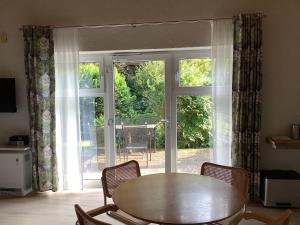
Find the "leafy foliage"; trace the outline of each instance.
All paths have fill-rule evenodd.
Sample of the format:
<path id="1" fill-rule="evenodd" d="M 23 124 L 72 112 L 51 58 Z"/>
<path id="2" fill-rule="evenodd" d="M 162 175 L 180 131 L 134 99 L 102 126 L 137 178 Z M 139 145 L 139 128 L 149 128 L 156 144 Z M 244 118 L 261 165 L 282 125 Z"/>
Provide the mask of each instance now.
<path id="1" fill-rule="evenodd" d="M 180 60 L 179 66 L 180 78 L 180 85 L 183 86 L 207 86 L 212 84 L 211 67 L 211 59 L 206 58 L 204 59 L 188 59 Z"/>
<path id="2" fill-rule="evenodd" d="M 157 136 L 157 142 L 160 147 L 164 147 L 164 126 L 159 121 L 164 118 L 165 102 L 164 75 L 164 63 L 161 61 L 147 61 L 136 64 L 116 63 L 114 68 L 115 82 L 115 100 L 116 118 L 134 124 L 139 124 L 145 121 L 157 123 L 158 124 L 156 132 Z M 183 148 L 206 147 L 211 146 L 212 128 L 212 102 L 211 97 L 205 96 L 179 96 L 177 99 L 177 131 L 178 147 Z M 180 61 L 180 82 L 181 86 L 204 86 L 211 85 L 211 64 L 210 59 L 186 59 Z M 80 88 L 94 88 L 99 87 L 99 68 L 97 64 L 89 63 L 82 63 L 80 66 Z M 81 116 L 83 107 L 95 107 L 94 114 L 86 121 L 91 121 L 94 125 L 103 126 L 104 122 L 104 111 L 103 98 L 87 98 L 81 100 L 80 104 Z"/>
<path id="3" fill-rule="evenodd" d="M 80 69 L 79 67 L 80 72 L 79 87 L 82 88 L 99 88 L 100 86 L 100 81 L 99 83 L 100 77 L 99 65 L 96 63 L 80 63 Z"/>
<path id="4" fill-rule="evenodd" d="M 118 72 L 116 68 L 114 69 L 115 81 L 115 104 L 116 112 L 117 116 L 121 119 L 126 119 L 126 120 L 134 118 L 136 114 L 133 108 L 133 105 L 136 99 L 136 96 L 132 96 L 130 92 L 130 88 L 127 85 L 124 74 Z"/>
<path id="5" fill-rule="evenodd" d="M 164 80 L 164 65 L 162 61 L 149 61 L 144 63 L 137 67 L 136 72 L 136 77 L 137 93 L 145 99 L 146 103 L 146 107 L 144 112 L 152 114 L 154 118 L 158 121 L 164 117 L 165 101 L 164 102 L 165 97 Z"/>
<path id="6" fill-rule="evenodd" d="M 206 147 L 211 146 L 211 139 L 212 135 L 211 131 L 212 127 L 212 102 L 211 97 L 205 96 L 201 97 L 197 96 L 181 96 L 177 98 L 177 135 L 178 145 L 182 148 L 202 147 Z"/>

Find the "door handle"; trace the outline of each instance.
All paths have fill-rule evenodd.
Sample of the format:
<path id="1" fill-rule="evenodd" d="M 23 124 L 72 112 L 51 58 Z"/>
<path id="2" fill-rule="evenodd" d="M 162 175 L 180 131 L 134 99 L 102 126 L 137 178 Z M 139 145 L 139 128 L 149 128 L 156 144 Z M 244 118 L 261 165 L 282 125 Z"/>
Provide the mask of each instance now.
<path id="1" fill-rule="evenodd" d="M 167 127 L 169 127 L 169 123 L 170 123 L 168 119 L 161 119 L 160 123 L 161 122 L 162 123 Z"/>
<path id="2" fill-rule="evenodd" d="M 109 126 L 114 124 L 114 120 L 115 119 L 111 118 L 109 119 L 108 120 L 107 125 Z"/>

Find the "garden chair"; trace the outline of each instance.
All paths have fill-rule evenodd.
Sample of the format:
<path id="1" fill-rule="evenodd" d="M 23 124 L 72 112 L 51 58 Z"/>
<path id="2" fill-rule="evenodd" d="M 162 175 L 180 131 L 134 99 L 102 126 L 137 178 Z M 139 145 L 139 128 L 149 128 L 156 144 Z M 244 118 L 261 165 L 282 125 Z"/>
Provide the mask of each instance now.
<path id="1" fill-rule="evenodd" d="M 100 153 L 104 153 L 104 141 L 105 143 L 104 136 L 104 127 L 98 127 L 100 126 L 96 127 L 96 145 L 99 152 Z"/>
<path id="2" fill-rule="evenodd" d="M 236 214 L 233 218 L 234 218 L 239 217 L 245 212 L 246 202 L 247 202 L 248 184 L 248 173 L 245 169 L 241 168 L 227 166 L 215 164 L 213 163 L 205 162 L 201 167 L 201 175 L 213 177 L 213 178 L 221 180 L 237 188 L 240 192 L 244 198 L 244 206 L 242 210 Z M 216 223 L 212 223 L 215 224 L 227 224 L 232 218 Z"/>
<path id="3" fill-rule="evenodd" d="M 75 204 L 75 211 L 77 216 L 78 222 L 77 220 L 76 225 L 110 225 L 110 224 L 96 219 L 92 217 L 94 217 L 97 216 L 101 214 L 106 213 L 110 211 L 116 211 L 117 209 L 117 207 L 115 205 L 111 204 L 94 209 L 86 212 L 77 204 Z"/>
<path id="4" fill-rule="evenodd" d="M 146 125 L 133 125 L 131 126 L 124 126 L 123 129 L 124 144 L 125 144 L 124 148 L 125 154 L 128 161 L 128 154 L 140 151 L 144 154 L 142 155 L 146 154 L 146 165 L 148 168 L 149 154 L 151 160 L 151 152 L 148 146 L 149 146 L 150 132 Z"/>
<path id="5" fill-rule="evenodd" d="M 96 126 L 96 139 L 97 157 L 98 169 L 101 171 L 103 169 L 103 165 L 105 160 L 105 151 L 104 146 L 105 142 L 104 133 L 104 127 L 102 127 L 98 126 L 97 128 Z"/>
<path id="6" fill-rule="evenodd" d="M 128 180 L 136 178 L 140 176 L 141 176 L 140 168 L 138 162 L 133 160 L 112 167 L 108 167 L 103 170 L 101 179 L 102 183 L 104 199 L 104 204 L 107 205 L 107 202 L 108 198 L 112 198 L 113 193 L 116 188 L 122 183 Z M 117 220 L 129 225 L 146 225 L 149 223 L 135 218 L 124 212 L 118 209 L 119 210 L 108 212 L 107 214 Z"/>

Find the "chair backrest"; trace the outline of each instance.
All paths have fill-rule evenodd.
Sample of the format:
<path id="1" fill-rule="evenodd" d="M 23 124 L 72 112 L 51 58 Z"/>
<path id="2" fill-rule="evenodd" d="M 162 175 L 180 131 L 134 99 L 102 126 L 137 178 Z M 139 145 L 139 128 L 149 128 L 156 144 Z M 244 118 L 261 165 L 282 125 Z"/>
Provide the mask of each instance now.
<path id="1" fill-rule="evenodd" d="M 105 168 L 102 173 L 102 179 L 101 177 L 104 196 L 105 197 L 111 198 L 114 190 L 122 183 L 128 180 L 136 178 L 140 176 L 141 176 L 140 168 L 138 162 L 134 160 L 133 160 L 120 164 L 116 166 L 110 167 Z"/>
<path id="2" fill-rule="evenodd" d="M 134 126 L 124 126 L 123 129 L 123 135 L 125 143 L 125 147 L 130 148 L 130 147 L 137 148 L 147 148 L 148 146 L 150 132 L 146 125 L 136 125 Z"/>
<path id="3" fill-rule="evenodd" d="M 80 225 L 111 225 L 108 223 L 106 223 L 102 221 L 95 219 L 89 215 L 84 211 L 82 209 L 77 203 L 75 206 L 75 210 L 79 224 Z"/>
<path id="4" fill-rule="evenodd" d="M 245 197 L 245 201 L 247 197 L 248 185 L 248 173 L 245 169 L 241 168 L 227 166 L 215 164 L 214 163 L 204 162 L 201 168 L 201 175 L 209 176 L 223 181 L 237 188 L 242 194 Z"/>

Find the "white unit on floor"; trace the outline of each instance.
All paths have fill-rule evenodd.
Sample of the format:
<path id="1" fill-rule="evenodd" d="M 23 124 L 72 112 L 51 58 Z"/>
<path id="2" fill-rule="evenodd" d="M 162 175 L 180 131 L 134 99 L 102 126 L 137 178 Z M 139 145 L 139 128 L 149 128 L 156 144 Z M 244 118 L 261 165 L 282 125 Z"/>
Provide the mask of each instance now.
<path id="1" fill-rule="evenodd" d="M 0 148 L 0 195 L 6 194 L 4 195 L 10 194 L 20 196 L 24 196 L 32 191 L 32 155 L 29 147 L 17 146 L 5 146 Z"/>
<path id="2" fill-rule="evenodd" d="M 263 201 L 264 206 L 271 207 L 293 207 L 300 208 L 300 179 L 265 179 L 265 195 Z"/>

